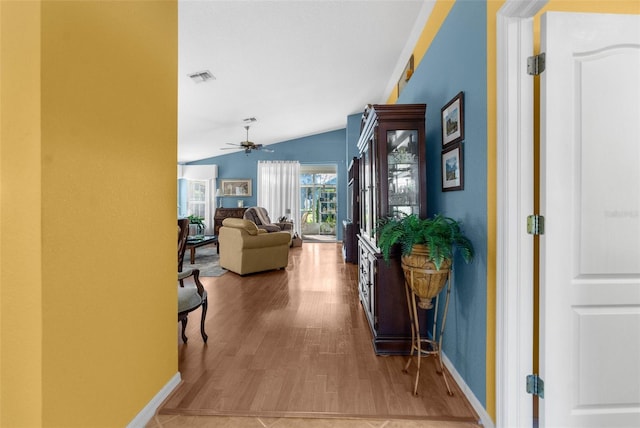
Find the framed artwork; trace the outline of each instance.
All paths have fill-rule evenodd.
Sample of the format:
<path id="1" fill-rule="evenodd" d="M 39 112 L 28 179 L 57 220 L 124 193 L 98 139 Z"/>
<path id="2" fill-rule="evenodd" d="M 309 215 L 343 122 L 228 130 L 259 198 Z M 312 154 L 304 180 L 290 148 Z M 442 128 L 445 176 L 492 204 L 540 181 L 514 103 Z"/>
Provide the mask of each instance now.
<path id="1" fill-rule="evenodd" d="M 464 139 L 464 92 L 459 92 L 456 96 L 445 105 L 441 110 L 442 140 L 442 146 L 444 147 L 450 144 L 463 141 Z"/>
<path id="2" fill-rule="evenodd" d="M 220 186 L 222 190 L 222 196 L 241 196 L 243 197 L 252 196 L 252 179 L 221 179 L 220 182 Z"/>
<path id="3" fill-rule="evenodd" d="M 397 91 L 398 97 L 402 91 L 407 83 L 410 79 L 414 71 L 414 57 L 415 56 L 411 55 L 410 59 L 405 67 L 397 85 Z"/>
<path id="4" fill-rule="evenodd" d="M 464 170 L 463 161 L 462 146 L 459 142 L 451 144 L 442 151 L 442 160 L 441 164 L 442 168 L 442 191 L 447 191 L 464 190 Z"/>

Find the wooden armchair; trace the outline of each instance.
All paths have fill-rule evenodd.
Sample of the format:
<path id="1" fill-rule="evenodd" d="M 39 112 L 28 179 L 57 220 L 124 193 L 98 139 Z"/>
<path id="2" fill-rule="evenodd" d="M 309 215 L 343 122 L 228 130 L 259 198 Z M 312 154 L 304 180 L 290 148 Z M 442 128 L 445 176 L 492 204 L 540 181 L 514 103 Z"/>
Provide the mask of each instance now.
<path id="1" fill-rule="evenodd" d="M 183 342 L 187 343 L 187 338 L 185 332 L 188 319 L 188 314 L 199 307 L 202 307 L 201 322 L 200 329 L 203 340 L 206 344 L 208 337 L 205 331 L 205 319 L 208 306 L 207 293 L 199 279 L 199 269 L 192 269 L 182 272 L 182 263 L 184 256 L 189 227 L 189 219 L 178 219 L 178 320 L 182 325 L 182 336 Z M 192 277 L 193 281 L 184 281 Z"/>

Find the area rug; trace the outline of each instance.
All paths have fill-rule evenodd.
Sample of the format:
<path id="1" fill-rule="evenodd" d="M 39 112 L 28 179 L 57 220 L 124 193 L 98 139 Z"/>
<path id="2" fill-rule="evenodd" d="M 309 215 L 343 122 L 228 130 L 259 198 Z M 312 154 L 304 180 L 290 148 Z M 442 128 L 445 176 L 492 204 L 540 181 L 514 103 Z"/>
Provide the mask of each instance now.
<path id="1" fill-rule="evenodd" d="M 190 250 L 187 249 L 184 256 L 183 266 L 183 270 L 196 268 L 200 270 L 200 277 L 217 277 L 222 275 L 227 272 L 227 270 L 219 266 L 219 256 L 217 253 L 217 248 L 214 244 L 197 248 L 196 247 L 195 263 L 190 265 Z"/>

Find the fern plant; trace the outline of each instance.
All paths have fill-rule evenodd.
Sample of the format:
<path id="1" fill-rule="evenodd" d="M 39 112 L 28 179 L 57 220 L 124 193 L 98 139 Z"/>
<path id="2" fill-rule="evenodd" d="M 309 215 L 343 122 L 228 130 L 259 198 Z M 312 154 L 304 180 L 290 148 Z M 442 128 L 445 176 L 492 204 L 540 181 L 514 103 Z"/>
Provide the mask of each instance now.
<path id="1" fill-rule="evenodd" d="M 463 233 L 459 222 L 449 217 L 438 214 L 431 218 L 420 219 L 415 213 L 398 218 L 390 217 L 380 219 L 375 230 L 379 247 L 382 252 L 384 260 L 388 262 L 390 258 L 392 247 L 396 245 L 400 245 L 402 255 L 410 254 L 414 245 L 419 244 L 425 245 L 429 251 L 430 259 L 435 265 L 438 271 L 444 259 L 451 259 L 455 248 L 459 250 L 465 262 L 468 263 L 472 261 L 474 254 L 473 244 Z"/>

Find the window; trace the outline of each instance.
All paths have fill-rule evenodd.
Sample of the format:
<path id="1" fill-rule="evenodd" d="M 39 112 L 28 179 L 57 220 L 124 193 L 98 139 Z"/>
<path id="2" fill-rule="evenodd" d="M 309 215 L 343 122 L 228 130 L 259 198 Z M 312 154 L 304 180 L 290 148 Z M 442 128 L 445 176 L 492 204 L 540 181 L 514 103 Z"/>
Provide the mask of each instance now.
<path id="1" fill-rule="evenodd" d="M 188 215 L 195 215 L 203 218 L 207 229 L 211 229 L 213 224 L 210 207 L 211 205 L 210 188 L 208 180 L 187 180 L 187 211 Z"/>
<path id="2" fill-rule="evenodd" d="M 301 228 L 304 239 L 313 239 L 312 235 L 319 239 L 320 235 L 335 239 L 336 231 L 337 207 L 337 169 L 335 165 L 302 165 L 300 177 L 301 189 L 301 217 L 302 221 Z"/>

